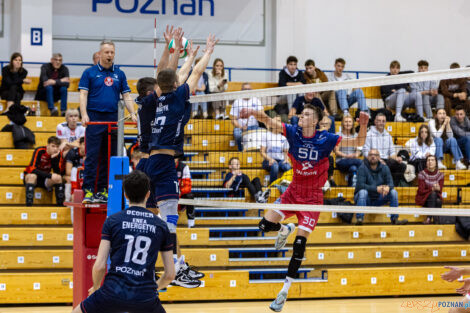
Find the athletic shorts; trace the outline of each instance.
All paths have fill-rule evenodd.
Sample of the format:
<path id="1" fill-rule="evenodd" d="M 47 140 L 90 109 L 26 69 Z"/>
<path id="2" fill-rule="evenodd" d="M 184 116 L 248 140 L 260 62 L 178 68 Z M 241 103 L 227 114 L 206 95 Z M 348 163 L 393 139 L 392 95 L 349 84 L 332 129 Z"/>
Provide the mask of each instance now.
<path id="1" fill-rule="evenodd" d="M 179 191 L 177 175 L 174 157 L 166 154 L 156 154 L 150 156 L 144 165 L 144 172 L 149 176 L 154 193 L 154 198 L 156 202 L 169 199 L 179 199 Z"/>
<path id="2" fill-rule="evenodd" d="M 36 183 L 35 187 L 38 187 L 43 188 L 49 191 L 53 190 L 51 189 L 46 187 L 46 180 L 48 179 L 46 176 L 42 175 L 38 175 L 36 174 L 37 177 Z M 26 185 L 25 178 L 28 173 L 24 172 L 24 176 L 23 181 Z M 31 173 L 34 174 L 35 174 L 35 173 Z"/>
<path id="3" fill-rule="evenodd" d="M 123 312 L 134 313 L 146 312 L 153 313 L 166 313 L 158 297 L 156 297 L 150 301 L 146 302 L 141 302 L 129 301 L 125 302 L 108 296 L 99 289 L 81 303 L 80 307 L 83 313 L 125 313 Z"/>

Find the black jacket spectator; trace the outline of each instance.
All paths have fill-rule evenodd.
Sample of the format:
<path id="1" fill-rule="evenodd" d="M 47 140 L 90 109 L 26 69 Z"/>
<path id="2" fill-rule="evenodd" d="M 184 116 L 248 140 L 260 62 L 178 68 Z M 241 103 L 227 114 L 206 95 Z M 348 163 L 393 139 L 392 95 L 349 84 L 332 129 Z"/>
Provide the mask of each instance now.
<path id="1" fill-rule="evenodd" d="M 278 83 L 279 87 L 281 87 L 285 86 L 289 82 L 300 82 L 304 84 L 306 83 L 305 78 L 302 71 L 298 70 L 295 71 L 293 75 L 289 74 L 287 68 L 285 68 L 279 72 L 279 79 Z"/>
<path id="2" fill-rule="evenodd" d="M 382 98 L 385 102 L 385 99 L 393 93 L 392 90 L 394 90 L 396 91 L 400 89 L 404 89 L 409 90 L 409 88 L 410 88 L 408 83 L 404 83 L 406 84 L 400 84 L 381 86 L 380 89 Z M 413 73 L 413 71 L 403 71 L 398 74 L 406 74 Z M 390 73 L 386 75 L 388 76 L 392 75 Z"/>
<path id="3" fill-rule="evenodd" d="M 3 67 L 2 72 L 2 80 L 0 88 L 0 94 L 1 98 L 10 101 L 14 101 L 15 104 L 20 104 L 20 102 L 23 97 L 25 92 L 22 86 L 24 80 L 27 76 L 28 72 L 23 68 L 16 72 L 12 72 L 10 65 Z"/>
<path id="4" fill-rule="evenodd" d="M 52 63 L 48 63 L 41 66 L 40 79 L 38 86 L 36 95 L 34 100 L 41 100 L 46 101 L 46 93 L 44 87 L 44 82 L 48 80 L 48 79 L 52 79 L 56 80 L 56 84 L 53 86 L 60 87 L 64 86 L 69 88 L 69 82 L 65 82 L 59 81 L 65 77 L 70 77 L 68 68 L 62 64 L 58 70 L 55 70 L 52 65 Z M 59 88 L 54 88 L 54 102 L 58 101 L 60 98 Z"/>

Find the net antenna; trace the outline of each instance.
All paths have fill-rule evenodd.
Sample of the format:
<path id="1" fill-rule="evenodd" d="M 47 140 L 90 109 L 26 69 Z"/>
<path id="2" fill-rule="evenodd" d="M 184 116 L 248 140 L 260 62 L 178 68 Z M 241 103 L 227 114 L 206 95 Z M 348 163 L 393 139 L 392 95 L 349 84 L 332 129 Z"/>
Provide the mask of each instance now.
<path id="1" fill-rule="evenodd" d="M 154 39 L 153 44 L 154 42 L 153 52 L 154 70 L 154 72 L 153 77 L 156 78 L 157 72 L 157 46 L 156 48 L 157 42 L 157 20 L 158 19 L 154 18 Z"/>

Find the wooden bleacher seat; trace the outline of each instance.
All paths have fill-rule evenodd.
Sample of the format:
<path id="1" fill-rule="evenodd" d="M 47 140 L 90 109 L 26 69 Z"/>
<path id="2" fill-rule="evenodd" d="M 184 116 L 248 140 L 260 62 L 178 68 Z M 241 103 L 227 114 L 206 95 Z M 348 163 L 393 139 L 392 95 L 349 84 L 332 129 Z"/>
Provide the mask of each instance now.
<path id="1" fill-rule="evenodd" d="M 71 270 L 73 266 L 73 251 L 70 247 L 66 249 L 48 249 L 36 250 L 24 249 L 0 250 L 0 269 L 3 270 L 48 269 L 67 269 Z"/>
<path id="2" fill-rule="evenodd" d="M 278 87 L 278 84 L 277 83 L 257 82 L 249 82 L 253 90 L 258 89 L 273 88 Z M 227 92 L 236 91 L 241 91 L 242 84 L 245 82 L 228 82 L 228 87 Z"/>
<path id="3" fill-rule="evenodd" d="M 0 225 L 71 225 L 71 209 L 67 207 L 22 207 L 2 206 L 0 209 Z"/>

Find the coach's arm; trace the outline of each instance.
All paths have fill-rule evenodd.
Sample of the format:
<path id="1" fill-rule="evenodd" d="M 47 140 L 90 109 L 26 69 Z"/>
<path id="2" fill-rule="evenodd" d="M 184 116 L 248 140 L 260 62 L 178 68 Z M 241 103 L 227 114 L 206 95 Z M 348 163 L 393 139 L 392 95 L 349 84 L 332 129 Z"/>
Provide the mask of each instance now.
<path id="1" fill-rule="evenodd" d="M 90 120 L 89 119 L 87 112 L 87 106 L 88 90 L 80 89 L 79 101 L 80 103 L 80 110 L 82 118 L 82 125 L 86 127 Z"/>

